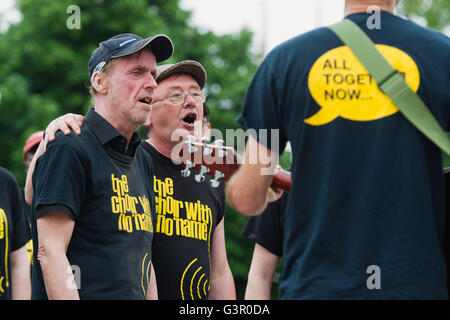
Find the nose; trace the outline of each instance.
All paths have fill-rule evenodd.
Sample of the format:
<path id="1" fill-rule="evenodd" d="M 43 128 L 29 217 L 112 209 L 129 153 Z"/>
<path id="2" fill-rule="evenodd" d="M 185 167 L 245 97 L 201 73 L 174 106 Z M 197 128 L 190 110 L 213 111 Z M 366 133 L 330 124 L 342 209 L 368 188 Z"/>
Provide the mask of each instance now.
<path id="1" fill-rule="evenodd" d="M 147 89 L 149 88 L 153 90 L 156 89 L 157 85 L 155 78 L 150 74 L 147 78 L 145 84 L 145 88 Z"/>
<path id="2" fill-rule="evenodd" d="M 190 94 L 186 94 L 185 96 L 185 100 L 183 104 L 183 106 L 187 107 L 187 106 L 191 107 L 195 107 L 196 103 L 192 96 Z"/>

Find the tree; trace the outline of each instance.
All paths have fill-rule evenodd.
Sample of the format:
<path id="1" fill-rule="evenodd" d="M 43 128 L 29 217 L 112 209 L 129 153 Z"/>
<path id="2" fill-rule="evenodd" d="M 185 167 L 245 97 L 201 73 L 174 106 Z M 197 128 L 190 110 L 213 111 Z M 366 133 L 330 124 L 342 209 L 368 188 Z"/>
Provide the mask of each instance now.
<path id="1" fill-rule="evenodd" d="M 201 61 L 208 71 L 208 84 L 206 88 L 213 126 L 221 129 L 237 127 L 234 120 L 237 115 L 247 86 L 256 68 L 254 58 L 249 49 L 252 38 L 251 32 L 244 30 L 238 34 L 218 36 L 211 32 L 202 34 L 188 23 L 190 13 L 179 8 L 177 0 L 154 1 L 134 0 L 109 1 L 105 0 L 81 0 L 76 2 L 80 10 L 80 29 L 68 29 L 67 22 L 70 17 L 66 10 L 73 2 L 69 0 L 54 1 L 48 0 L 19 0 L 18 5 L 23 18 L 20 22 L 11 26 L 4 34 L 0 34 L 0 59 L 5 62 L 0 65 L 0 90 L 3 96 L 0 107 L 1 121 L 5 124 L 0 135 L 2 151 L 0 158 L 0 163 L 14 172 L 19 182 L 23 183 L 24 175 L 21 158 L 21 147 L 27 136 L 33 131 L 46 126 L 48 122 L 56 116 L 68 112 L 85 113 L 90 104 L 86 88 L 88 84 L 87 63 L 92 52 L 100 42 L 118 33 L 132 32 L 143 36 L 160 33 L 169 34 L 175 45 L 175 54 L 168 62 L 190 59 Z"/>
<path id="2" fill-rule="evenodd" d="M 426 1 L 418 0 L 409 0 L 407 1 L 401 1 L 399 7 L 399 13 L 410 19 L 419 21 L 420 22 L 424 20 L 426 26 L 435 30 L 444 32 L 447 31 L 447 34 L 450 34 L 450 1 L 446 0 L 430 0 Z M 450 164 L 450 156 L 444 153 L 443 154 L 443 161 L 444 167 L 448 167 Z"/>
<path id="3" fill-rule="evenodd" d="M 223 130 L 238 127 L 234 120 L 238 114 L 245 92 L 256 69 L 255 56 L 249 51 L 253 33 L 247 30 L 234 34 L 219 36 L 211 32 L 202 33 L 189 24 L 190 12 L 180 9 L 178 0 L 76 0 L 79 11 L 79 28 L 76 27 L 76 11 L 67 10 L 73 4 L 73 0 L 18 0 L 17 4 L 22 16 L 21 21 L 9 27 L 7 31 L 0 34 L 0 91 L 2 98 L 0 105 L 0 150 L 0 164 L 13 172 L 21 185 L 25 179 L 22 151 L 25 140 L 32 132 L 46 127 L 51 120 L 60 115 L 70 112 L 84 114 L 91 104 L 88 92 L 89 76 L 87 66 L 91 54 L 100 42 L 118 33 L 131 32 L 144 37 L 160 33 L 168 34 L 174 42 L 175 52 L 167 64 L 187 59 L 199 60 L 208 71 L 208 83 L 205 89 L 208 95 L 207 103 L 211 110 L 211 120 L 213 127 Z M 252 251 L 250 243 L 245 244 L 240 233 L 246 218 L 238 214 L 228 207 L 225 222 L 226 235 L 230 264 L 238 285 L 238 296 L 242 297 Z"/>
<path id="4" fill-rule="evenodd" d="M 415 20 L 420 20 L 424 19 L 427 27 L 440 31 L 444 31 L 446 28 L 450 27 L 450 1 L 446 0 L 429 0 L 425 1 L 421 0 L 404 0 L 400 1 L 399 8 L 399 13 L 403 15 L 408 18 Z"/>

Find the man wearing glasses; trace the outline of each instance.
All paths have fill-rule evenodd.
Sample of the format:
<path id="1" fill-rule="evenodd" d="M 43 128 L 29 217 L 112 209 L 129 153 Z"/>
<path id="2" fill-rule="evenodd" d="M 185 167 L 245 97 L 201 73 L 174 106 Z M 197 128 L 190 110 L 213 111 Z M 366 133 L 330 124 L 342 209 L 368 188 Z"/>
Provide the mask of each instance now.
<path id="1" fill-rule="evenodd" d="M 203 183 L 196 182 L 194 173 L 185 178 L 180 173 L 183 168 L 173 162 L 172 150 L 179 144 L 178 136 L 195 135 L 197 139 L 202 139 L 201 128 L 204 114 L 203 105 L 205 101 L 205 95 L 202 90 L 206 82 L 206 71 L 200 63 L 188 60 L 173 64 L 164 65 L 157 67 L 157 87 L 149 121 L 146 125 L 150 137 L 140 145 L 151 155 L 154 165 L 155 182 L 154 187 L 157 218 L 152 248 L 159 299 L 193 300 L 204 299 L 235 299 L 234 281 L 227 260 L 224 236 L 224 223 L 225 197 L 223 185 L 215 189 L 210 186 L 208 176 Z"/>
<path id="2" fill-rule="evenodd" d="M 175 163 L 171 152 L 181 141 L 176 138 L 194 134 L 199 141 L 202 137 L 202 125 L 204 114 L 204 104 L 206 96 L 202 91 L 207 77 L 205 68 L 196 61 L 187 60 L 178 63 L 158 66 L 151 113 L 148 121 L 145 126 L 150 137 L 139 145 L 151 156 L 154 170 L 154 187 L 156 219 L 154 223 L 151 261 L 155 269 L 156 277 L 150 277 L 150 298 L 169 300 L 236 299 L 234 280 L 227 259 L 224 235 L 225 194 L 223 185 L 213 189 L 209 182 L 210 178 L 205 176 L 205 182 L 197 183 L 193 174 L 186 178 L 181 176 L 182 166 Z M 52 141 L 56 132 L 61 129 L 66 135 L 70 133 L 69 127 L 78 135 L 84 119 L 79 115 L 68 114 L 52 121 L 46 129 L 47 140 Z"/>
<path id="3" fill-rule="evenodd" d="M 153 234 L 152 218 L 154 214 L 153 187 L 153 169 L 151 160 L 139 146 L 141 141 L 135 129 L 148 120 L 156 86 L 156 63 L 167 59 L 173 54 L 173 44 L 166 35 L 158 35 L 144 39 L 134 34 L 127 33 L 117 35 L 102 42 L 92 55 L 88 65 L 91 82 L 91 93 L 94 107 L 88 111 L 81 135 L 57 135 L 46 151 L 38 160 L 33 159 L 29 170 L 28 183 L 32 179 L 32 189 L 27 183 L 27 194 L 34 188 L 32 230 L 35 256 L 34 260 L 32 294 L 33 299 L 124 299 L 135 300 L 147 298 L 151 271 L 151 249 Z M 35 155 L 37 159 L 47 141 L 46 136 Z M 74 121 L 75 115 L 69 115 Z"/>

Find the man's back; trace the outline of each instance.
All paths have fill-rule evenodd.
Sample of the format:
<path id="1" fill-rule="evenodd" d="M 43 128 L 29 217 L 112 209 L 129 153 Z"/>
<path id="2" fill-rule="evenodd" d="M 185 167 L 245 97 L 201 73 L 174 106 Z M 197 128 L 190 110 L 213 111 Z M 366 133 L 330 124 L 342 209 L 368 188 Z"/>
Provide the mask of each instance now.
<path id="1" fill-rule="evenodd" d="M 285 269 L 280 282 L 280 296 L 287 299 L 306 298 L 369 298 L 447 298 L 445 266 L 442 249 L 444 214 L 444 198 L 440 151 L 408 122 L 391 102 L 377 88 L 373 80 L 337 37 L 328 28 L 321 28 L 293 39 L 281 45 L 268 55 L 259 70 L 249 90 L 241 120 L 242 125 L 256 129 L 265 128 L 280 128 L 280 148 L 289 140 L 293 148 L 293 185 L 286 218 L 284 246 L 285 258 Z M 368 30 L 366 24 L 369 14 L 353 14 L 348 17 L 359 25 L 372 39 L 391 64 L 405 74 L 406 81 L 422 98 L 444 129 L 448 130 L 450 97 L 447 92 L 450 40 L 444 36 L 401 19 L 387 12 L 381 12 L 381 29 Z M 264 113 L 257 112 L 251 108 L 264 108 Z"/>

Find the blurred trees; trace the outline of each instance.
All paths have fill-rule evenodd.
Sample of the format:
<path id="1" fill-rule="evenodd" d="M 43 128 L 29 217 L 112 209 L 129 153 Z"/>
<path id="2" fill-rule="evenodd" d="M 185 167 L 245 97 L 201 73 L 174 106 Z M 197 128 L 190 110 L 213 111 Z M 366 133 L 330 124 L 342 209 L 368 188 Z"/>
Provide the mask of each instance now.
<path id="1" fill-rule="evenodd" d="M 160 33 L 168 34 L 174 42 L 175 54 L 165 63 L 172 63 L 182 60 L 191 59 L 200 61 L 208 71 L 208 83 L 205 89 L 208 95 L 207 103 L 211 110 L 210 118 L 213 126 L 225 132 L 225 128 L 236 128 L 235 118 L 240 110 L 245 92 L 256 69 L 255 58 L 250 51 L 252 33 L 247 29 L 235 34 L 219 36 L 211 32 L 203 33 L 189 24 L 190 13 L 179 8 L 179 0 L 78 0 L 74 3 L 80 8 L 80 29 L 69 29 L 66 22 L 73 12 L 67 12 L 68 7 L 74 4 L 73 0 L 18 0 L 17 5 L 23 17 L 19 23 L 10 26 L 6 32 L 0 34 L 0 91 L 2 98 L 0 105 L 0 165 L 10 169 L 23 186 L 25 175 L 22 156 L 24 142 L 32 132 L 46 127 L 51 120 L 58 116 L 69 112 L 85 114 L 91 103 L 87 88 L 89 78 L 87 66 L 91 54 L 100 42 L 118 33 L 131 32 L 144 37 Z M 250 243 L 240 235 L 246 219 L 228 207 L 225 221 L 228 254 L 231 267 L 238 285 L 239 295 L 242 298 L 252 251 Z"/>
<path id="2" fill-rule="evenodd" d="M 169 63 L 186 59 L 199 60 L 208 69 L 208 85 L 206 89 L 209 97 L 207 103 L 212 108 L 211 119 L 214 127 L 221 129 L 236 127 L 234 120 L 237 115 L 248 84 L 256 68 L 253 57 L 249 50 L 253 34 L 246 30 L 232 35 L 218 36 L 211 32 L 201 33 L 196 28 L 189 25 L 190 13 L 179 8 L 179 0 L 76 0 L 81 12 L 81 29 L 68 29 L 66 22 L 70 15 L 65 11 L 74 2 L 70 0 L 18 0 L 18 6 L 23 19 L 0 35 L 0 90 L 2 97 L 0 108 L 0 146 L 2 151 L 0 155 L 0 165 L 5 166 L 13 172 L 20 183 L 24 182 L 24 174 L 21 150 L 26 139 L 33 131 L 43 128 L 55 117 L 68 112 L 85 113 L 91 103 L 86 88 L 88 81 L 87 63 L 93 50 L 97 47 L 98 43 L 118 33 L 129 32 L 135 33 L 144 37 L 159 33 L 168 34 L 174 42 L 175 52 Z"/>
<path id="3" fill-rule="evenodd" d="M 404 0 L 400 2 L 398 9 L 399 13 L 400 14 L 412 20 L 420 20 L 417 22 L 424 22 L 427 27 L 450 34 L 450 0 L 430 0 L 426 1 L 420 0 Z M 450 156 L 444 153 L 443 154 L 443 163 L 444 167 L 450 167 Z"/>
<path id="4" fill-rule="evenodd" d="M 399 13 L 410 19 L 424 19 L 427 27 L 440 31 L 450 27 L 450 0 L 402 0 L 399 5 Z"/>
<path id="5" fill-rule="evenodd" d="M 118 33 L 131 32 L 145 37 L 159 33 L 168 34 L 175 44 L 175 53 L 168 63 L 188 59 L 199 60 L 208 71 L 208 83 L 205 89 L 208 95 L 207 103 L 211 110 L 210 117 L 213 127 L 221 129 L 225 136 L 225 128 L 238 128 L 234 120 L 240 111 L 245 92 L 256 69 L 258 60 L 250 50 L 253 33 L 244 29 L 239 33 L 219 36 L 211 32 L 203 33 L 189 24 L 190 12 L 180 9 L 178 0 L 16 0 L 23 19 L 0 35 L 0 141 L 0 165 L 12 171 L 20 183 L 24 183 L 25 175 L 22 157 L 23 146 L 26 139 L 32 132 L 45 128 L 49 121 L 62 114 L 69 112 L 84 114 L 90 106 L 90 98 L 87 90 L 88 80 L 87 64 L 91 54 L 100 42 Z M 228 206 L 225 221 L 226 240 L 229 260 L 238 290 L 238 298 L 242 298 L 254 244 L 242 237 L 241 232 L 246 219 Z M 450 25 L 450 0 L 405 0 L 400 2 L 399 12 L 408 18 L 423 17 L 430 27 L 441 31 Z M 75 3 L 80 7 L 81 29 L 68 29 L 66 22 L 70 16 L 66 9 Z M 289 162 L 285 156 L 282 166 L 287 167 Z"/>

